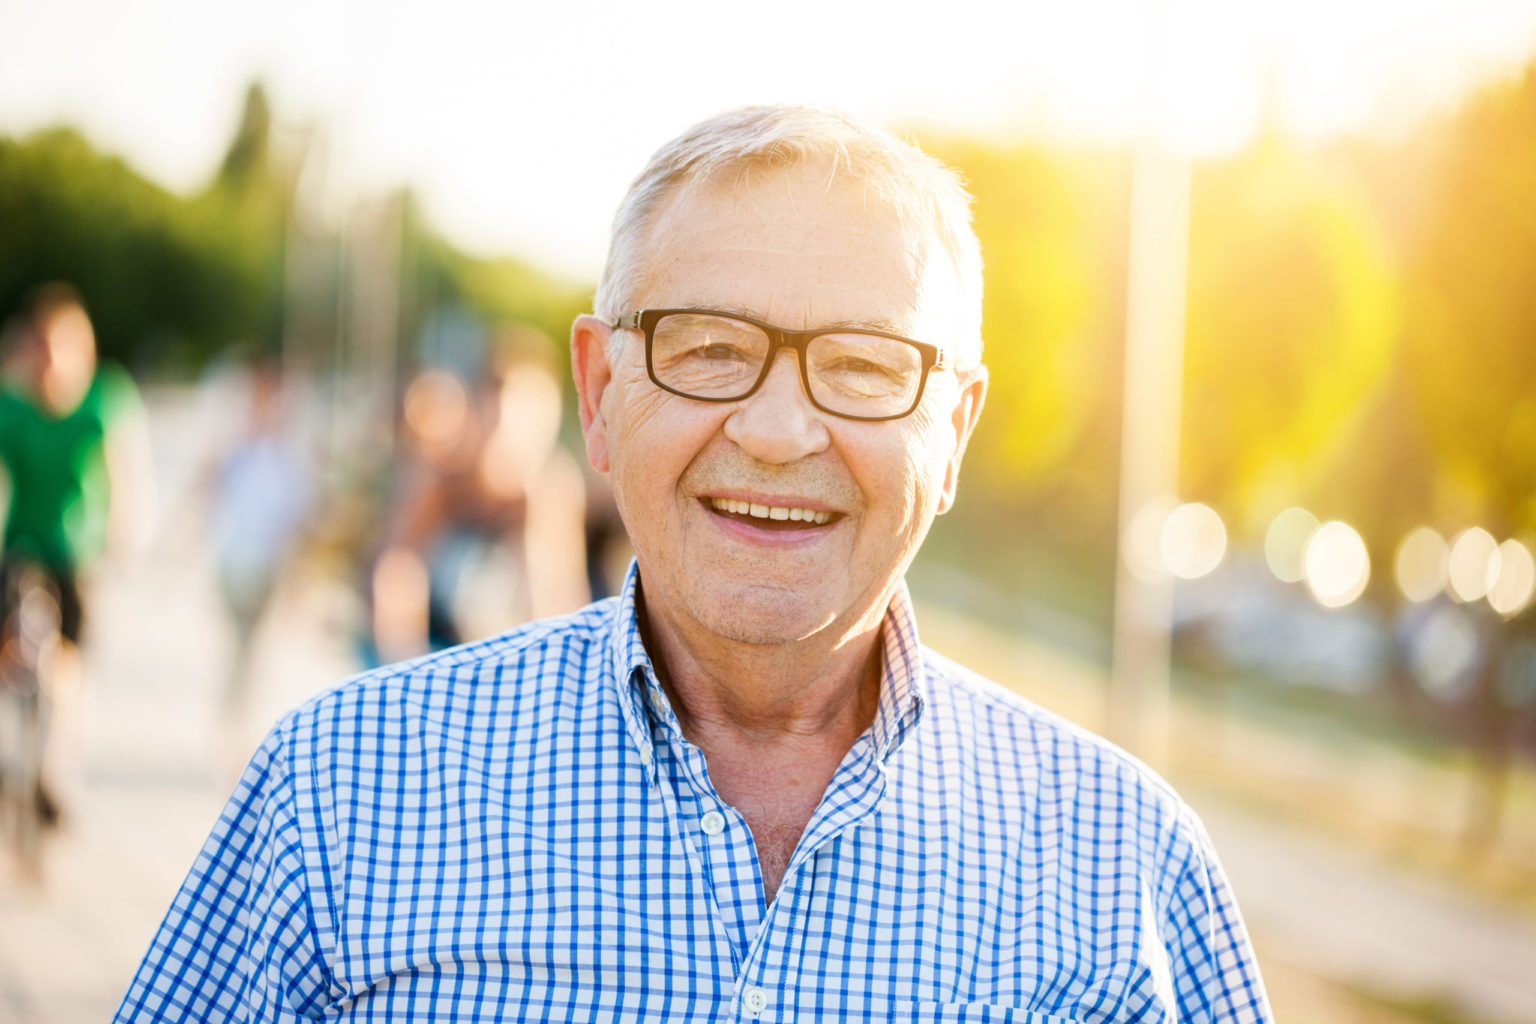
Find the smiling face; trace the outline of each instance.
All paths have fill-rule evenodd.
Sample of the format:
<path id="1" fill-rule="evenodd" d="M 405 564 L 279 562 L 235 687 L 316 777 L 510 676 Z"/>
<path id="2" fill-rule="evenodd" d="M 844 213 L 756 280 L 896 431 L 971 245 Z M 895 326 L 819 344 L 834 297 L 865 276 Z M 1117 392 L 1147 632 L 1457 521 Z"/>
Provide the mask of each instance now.
<path id="1" fill-rule="evenodd" d="M 573 336 L 584 427 L 593 464 L 611 472 L 614 493 L 637 553 L 651 624 L 682 634 L 756 644 L 784 644 L 820 634 L 833 641 L 876 628 L 893 591 L 936 515 L 951 503 L 962 450 L 981 405 L 986 382 L 942 369 L 930 374 L 922 402 L 910 416 L 887 422 L 855 422 L 820 412 L 806 398 L 792 351 L 781 351 L 758 393 L 738 402 L 708 403 L 666 393 L 648 379 L 641 332 L 622 332 L 610 364 L 604 325 L 583 317 Z M 648 274 L 635 298 L 636 308 L 704 308 L 738 313 L 789 329 L 850 326 L 874 327 L 955 350 L 962 303 L 953 266 L 936 240 L 915 235 L 857 185 L 812 164 L 717 180 L 667 202 L 649 229 Z"/>

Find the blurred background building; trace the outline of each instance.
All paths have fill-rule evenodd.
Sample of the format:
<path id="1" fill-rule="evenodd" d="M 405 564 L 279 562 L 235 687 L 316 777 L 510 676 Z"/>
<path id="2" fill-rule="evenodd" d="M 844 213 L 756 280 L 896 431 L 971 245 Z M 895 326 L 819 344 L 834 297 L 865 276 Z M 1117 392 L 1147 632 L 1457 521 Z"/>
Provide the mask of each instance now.
<path id="1" fill-rule="evenodd" d="M 1063 11 L 963 2 L 866 16 L 797 0 L 751 18 L 692 3 L 400 7 L 279 2 L 233 14 L 178 0 L 129 5 L 78 2 L 0 7 L 0 319 L 41 281 L 68 280 L 85 298 L 102 358 L 126 366 L 145 393 L 161 516 L 148 556 L 101 567 L 87 647 L 97 703 L 84 791 L 37 884 L 0 865 L 0 1020 L 80 1022 L 108 1014 L 248 751 L 278 711 L 376 658 L 385 619 L 392 653 L 504 626 L 525 614 L 612 590 L 628 556 L 601 479 L 585 471 L 562 345 L 572 318 L 588 309 L 613 207 L 652 147 L 700 117 L 746 101 L 829 102 L 910 134 L 969 180 L 987 269 L 985 336 L 993 386 L 956 510 L 940 520 L 911 574 L 929 643 L 1096 730 L 1111 728 L 1119 700 L 1141 709 L 1124 738 L 1188 792 L 1230 863 L 1283 1021 L 1536 1022 L 1536 145 L 1536 10 L 1528 3 L 1084 3 Z M 559 595 L 530 593 L 524 536 L 553 520 L 557 536 Z M 1137 357 L 1138 318 L 1150 307 L 1165 347 Z M 512 350 L 545 381 L 508 371 Z"/>

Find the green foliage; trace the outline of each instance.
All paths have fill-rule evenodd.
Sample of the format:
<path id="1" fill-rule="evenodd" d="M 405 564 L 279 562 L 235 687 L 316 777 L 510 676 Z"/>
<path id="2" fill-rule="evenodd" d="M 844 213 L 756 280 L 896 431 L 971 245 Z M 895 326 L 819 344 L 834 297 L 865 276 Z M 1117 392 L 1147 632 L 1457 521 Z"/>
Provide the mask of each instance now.
<path id="1" fill-rule="evenodd" d="M 401 287 L 399 330 L 402 341 L 401 369 L 410 372 L 415 356 L 410 347 L 435 309 L 459 304 L 469 309 L 493 331 L 512 324 L 532 327 L 548 337 L 557 365 L 564 365 L 566 341 L 574 318 L 590 309 L 592 287 L 561 279 L 514 257 L 479 257 L 461 251 L 439 235 L 423 217 L 415 198 L 407 192 L 402 196 Z"/>
<path id="2" fill-rule="evenodd" d="M 104 355 L 132 362 L 145 338 L 153 334 L 198 337 L 220 330 L 240 311 L 236 303 L 244 286 L 240 267 L 215 245 L 182 202 L 136 174 L 121 161 L 98 153 L 76 132 L 63 128 L 46 131 L 22 141 L 0 139 L 0 225 L 4 225 L 0 256 L 0 309 L 13 311 L 27 290 L 44 280 L 65 279 L 77 284 L 90 306 Z"/>
<path id="3" fill-rule="evenodd" d="M 241 119 L 215 179 L 216 186 L 236 193 L 260 188 L 271 180 L 271 143 L 272 121 L 270 105 L 264 88 L 258 81 L 248 86 L 242 109 Z"/>
<path id="4" fill-rule="evenodd" d="M 1032 491 L 1048 487 L 1070 469 L 1079 446 L 1115 392 L 1105 389 L 1106 370 L 1118 364 L 1117 317 L 1121 304 L 1115 270 L 1115 225 L 1123 220 L 1123 201 L 1115 161 L 1101 157 L 1063 155 L 1038 146 L 999 150 L 972 143 L 934 147 L 965 176 L 975 198 L 974 219 L 987 269 L 982 328 L 991 380 L 986 418 L 973 447 L 972 463 L 993 488 Z"/>
<path id="5" fill-rule="evenodd" d="M 438 272 L 464 302 L 492 325 L 523 324 L 536 328 L 550 338 L 552 343 L 563 350 L 574 318 L 590 309 L 591 288 L 559 279 L 543 272 L 516 258 L 475 258 L 442 246 L 437 251 L 442 262 Z"/>
<path id="6" fill-rule="evenodd" d="M 1370 208 L 1352 187 L 1319 173 L 1282 147 L 1269 144 L 1197 173 L 1192 188 L 1181 480 L 1186 491 L 1240 514 L 1244 520 L 1265 519 L 1300 497 L 1333 448 L 1349 441 L 1358 417 L 1391 368 L 1397 334 L 1398 296 L 1388 253 L 1377 232 Z"/>
<path id="7" fill-rule="evenodd" d="M 21 140 L 0 138 L 0 316 L 14 311 L 30 287 L 47 280 L 66 279 L 79 287 L 93 316 L 103 354 L 151 372 L 190 372 L 228 346 L 275 350 L 288 332 L 319 366 L 335 362 L 325 354 L 344 347 L 352 268 L 344 237 L 299 229 L 292 214 L 300 154 L 284 163 L 273 145 L 273 112 L 263 87 L 251 84 L 228 149 L 208 187 L 192 197 L 174 196 L 140 176 L 119 159 L 101 153 L 72 128 L 56 127 Z M 586 306 L 588 289 L 542 274 L 519 260 L 474 258 L 438 238 L 406 194 L 400 200 L 397 332 L 402 342 L 399 359 L 409 364 L 409 342 L 438 303 L 464 303 L 490 323 L 524 321 L 562 342 L 575 315 Z"/>
<path id="8" fill-rule="evenodd" d="M 1535 64 L 1521 78 L 1490 87 L 1471 99 L 1448 129 L 1443 165 L 1427 227 L 1409 265 L 1404 356 L 1415 412 L 1422 422 L 1434 457 L 1442 471 L 1437 512 L 1448 517 L 1483 518 L 1497 531 L 1536 530 L 1536 281 L 1536 87 Z"/>

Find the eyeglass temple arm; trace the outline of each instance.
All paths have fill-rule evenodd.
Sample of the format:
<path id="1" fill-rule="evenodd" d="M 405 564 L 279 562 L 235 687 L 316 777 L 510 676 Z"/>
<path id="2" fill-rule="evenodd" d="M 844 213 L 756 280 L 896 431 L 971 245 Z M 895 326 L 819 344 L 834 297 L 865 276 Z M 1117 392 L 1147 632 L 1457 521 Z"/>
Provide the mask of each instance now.
<path id="1" fill-rule="evenodd" d="M 640 313 L 638 311 L 625 316 L 620 317 L 611 325 L 616 329 L 622 329 L 639 328 Z"/>

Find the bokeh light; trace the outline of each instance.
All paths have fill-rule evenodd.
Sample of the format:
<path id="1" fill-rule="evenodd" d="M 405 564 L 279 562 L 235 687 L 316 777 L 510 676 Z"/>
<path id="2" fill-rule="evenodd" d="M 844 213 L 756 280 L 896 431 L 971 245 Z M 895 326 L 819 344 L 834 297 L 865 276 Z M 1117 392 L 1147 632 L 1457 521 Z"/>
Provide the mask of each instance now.
<path id="1" fill-rule="evenodd" d="M 1176 577 L 1187 580 L 1197 579 L 1211 573 L 1220 563 L 1227 549 L 1227 533 L 1221 518 L 1211 507 L 1201 503 L 1186 503 L 1175 508 L 1165 517 L 1160 534 L 1160 550 L 1164 566 Z"/>
<path id="2" fill-rule="evenodd" d="M 1359 533 L 1342 521 L 1331 521 L 1320 526 L 1307 543 L 1304 559 L 1307 586 L 1316 600 L 1325 607 L 1336 608 L 1349 604 L 1362 594 L 1369 580 L 1370 568 L 1368 551 Z"/>
<path id="3" fill-rule="evenodd" d="M 1171 511 L 1163 521 L 1160 544 L 1164 567 L 1180 579 L 1199 579 L 1216 569 L 1227 552 L 1227 530 L 1216 510 L 1199 502 L 1190 502 Z"/>
<path id="4" fill-rule="evenodd" d="M 1430 600 L 1443 590 L 1447 582 L 1448 545 L 1438 532 L 1428 526 L 1420 526 L 1409 533 L 1398 547 L 1395 563 L 1395 578 L 1402 592 L 1409 601 L 1417 603 Z"/>
<path id="5" fill-rule="evenodd" d="M 1276 577 L 1285 582 L 1298 582 L 1306 578 L 1305 555 L 1308 543 L 1319 527 L 1319 521 L 1311 512 L 1299 507 L 1291 507 L 1279 513 L 1271 523 L 1265 537 L 1265 554 L 1267 563 Z"/>
<path id="6" fill-rule="evenodd" d="M 1448 573 L 1449 591 L 1454 598 L 1463 602 L 1477 601 L 1488 594 L 1498 575 L 1499 552 L 1497 542 L 1487 531 L 1479 527 L 1472 527 L 1461 532 L 1452 543 L 1448 560 Z"/>
<path id="7" fill-rule="evenodd" d="M 1509 539 L 1498 547 L 1497 577 L 1486 595 L 1490 606 L 1502 616 L 1507 618 L 1517 615 L 1529 605 L 1536 590 L 1536 560 L 1527 546 L 1518 540 Z"/>

